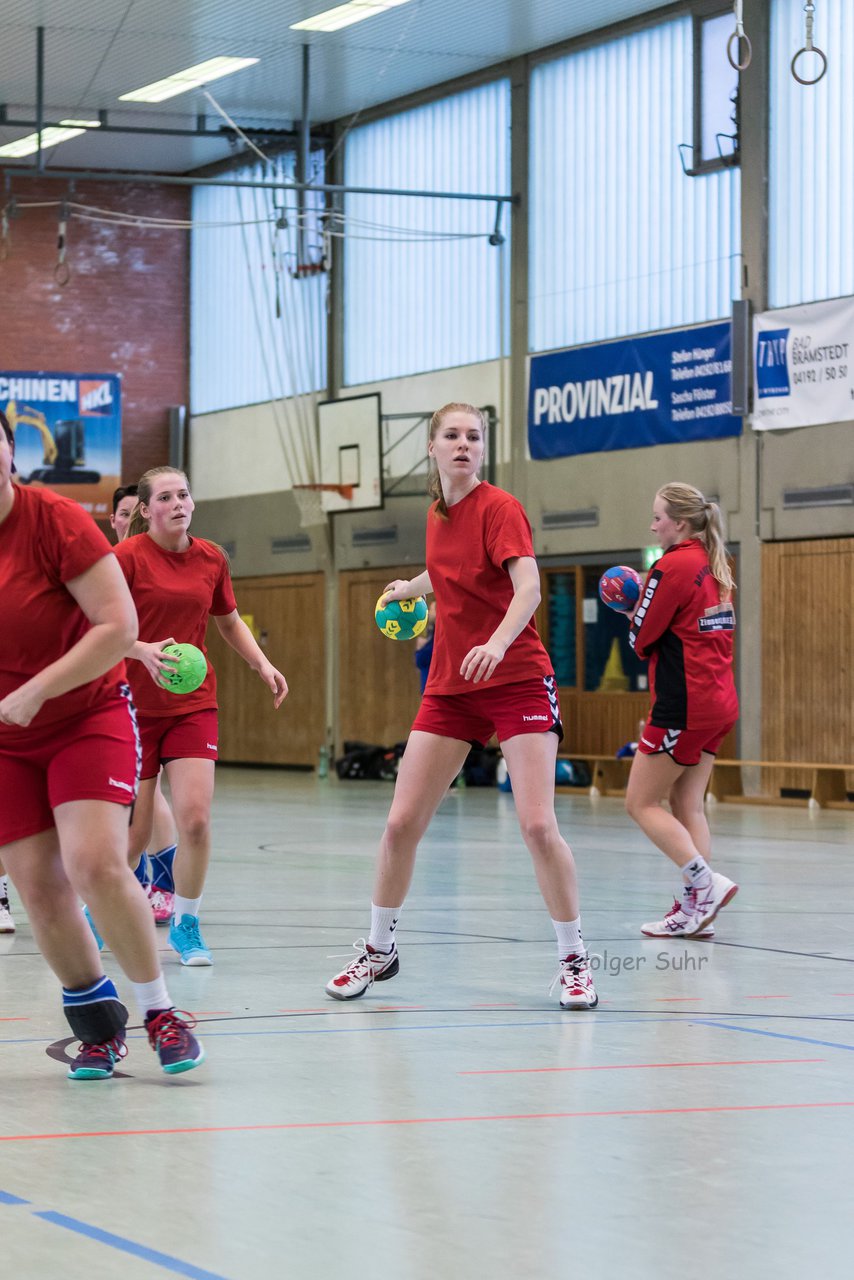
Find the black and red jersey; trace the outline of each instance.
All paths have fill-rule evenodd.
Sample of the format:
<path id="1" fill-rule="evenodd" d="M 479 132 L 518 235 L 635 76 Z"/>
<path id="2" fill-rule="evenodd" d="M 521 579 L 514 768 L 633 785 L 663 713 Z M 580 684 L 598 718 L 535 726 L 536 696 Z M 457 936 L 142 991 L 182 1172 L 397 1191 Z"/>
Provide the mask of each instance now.
<path id="1" fill-rule="evenodd" d="M 649 678 L 652 700 L 649 722 L 657 727 L 691 729 L 711 728 L 736 719 L 739 705 L 733 676 L 734 607 L 731 602 L 721 602 L 718 583 L 712 574 L 704 544 L 698 539 L 689 539 L 668 549 L 649 571 L 630 629 L 630 643 L 638 657 L 649 660 Z"/>

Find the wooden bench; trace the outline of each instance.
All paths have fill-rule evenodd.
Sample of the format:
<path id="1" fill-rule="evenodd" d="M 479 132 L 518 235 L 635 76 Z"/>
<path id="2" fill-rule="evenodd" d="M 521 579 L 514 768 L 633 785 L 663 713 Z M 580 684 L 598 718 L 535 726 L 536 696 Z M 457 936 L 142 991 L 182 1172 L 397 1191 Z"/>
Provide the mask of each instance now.
<path id="1" fill-rule="evenodd" d="M 791 806 L 854 810 L 854 802 L 848 798 L 846 774 L 854 774 L 854 765 L 805 762 L 716 759 L 708 787 L 707 800 L 714 802 Z M 562 754 L 559 758 L 586 764 L 591 776 L 590 796 L 624 796 L 632 759 L 599 754 L 574 752 Z M 806 771 L 809 775 L 808 795 L 800 796 L 782 796 L 778 793 L 744 794 L 742 771 L 746 767 L 766 772 L 771 770 Z M 558 784 L 555 791 L 563 793 L 577 793 L 581 788 Z"/>
<path id="2" fill-rule="evenodd" d="M 854 802 L 848 799 L 846 774 L 854 774 L 854 765 L 791 761 L 734 760 L 717 759 L 714 764 L 708 791 L 708 798 L 727 803 L 794 806 L 854 810 Z M 810 792 L 804 796 L 781 796 L 779 785 L 776 794 L 763 793 L 748 796 L 744 793 L 742 772 L 744 768 L 760 769 L 760 779 L 768 770 L 806 772 L 809 776 L 808 785 L 798 788 Z"/>

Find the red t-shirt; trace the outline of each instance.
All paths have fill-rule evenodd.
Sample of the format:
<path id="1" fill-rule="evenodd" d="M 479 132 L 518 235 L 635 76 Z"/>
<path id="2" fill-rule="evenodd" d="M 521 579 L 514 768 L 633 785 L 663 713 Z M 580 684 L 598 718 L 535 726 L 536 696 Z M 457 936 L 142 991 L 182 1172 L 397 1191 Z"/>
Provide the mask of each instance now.
<path id="1" fill-rule="evenodd" d="M 738 716 L 738 702 L 732 670 L 735 617 L 732 602 L 721 602 L 718 583 L 712 576 L 703 542 L 691 538 L 668 549 L 649 571 L 630 631 L 630 642 L 639 658 L 649 658 L 649 680 L 652 697 L 650 723 L 657 727 L 695 729 L 723 727 Z"/>
<path id="2" fill-rule="evenodd" d="M 219 548 L 203 540 L 192 539 L 187 551 L 175 552 L 163 549 L 145 532 L 124 540 L 114 549 L 131 591 L 139 618 L 139 639 L 147 643 L 158 642 L 172 636 L 176 642 L 193 644 L 206 653 L 204 642 L 209 615 L 225 616 L 237 609 L 227 562 Z M 179 716 L 217 706 L 215 673 L 210 663 L 204 683 L 194 693 L 177 695 L 156 685 L 141 661 L 128 659 L 128 675 L 136 706 L 142 714 L 154 716 Z"/>
<path id="3" fill-rule="evenodd" d="M 94 521 L 78 504 L 49 490 L 14 485 L 14 507 L 0 526 L 0 699 L 67 653 L 91 628 L 90 622 L 65 586 L 113 551 Z M 30 724 L 35 729 L 76 716 L 111 700 L 126 677 L 123 661 L 102 676 L 46 702 Z M 28 733 L 28 729 L 0 724 L 0 740 L 6 743 Z"/>
<path id="4" fill-rule="evenodd" d="M 458 694 L 485 687 L 465 680 L 459 673 L 463 660 L 472 647 L 486 642 L 504 618 L 513 597 L 513 584 L 505 566 L 508 559 L 534 556 L 531 528 L 522 504 L 510 494 L 483 481 L 464 498 L 450 507 L 447 521 L 436 514 L 435 503 L 427 516 L 426 563 L 437 604 L 433 654 L 426 690 L 433 694 Z M 508 684 L 552 673 L 552 663 L 540 639 L 532 619 L 510 646 L 486 686 Z"/>

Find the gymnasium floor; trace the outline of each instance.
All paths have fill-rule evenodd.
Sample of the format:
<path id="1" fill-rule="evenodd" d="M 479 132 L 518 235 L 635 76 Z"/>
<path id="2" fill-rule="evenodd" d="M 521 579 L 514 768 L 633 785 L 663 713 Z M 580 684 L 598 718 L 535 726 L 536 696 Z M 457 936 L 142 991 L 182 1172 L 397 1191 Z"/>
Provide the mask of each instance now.
<path id="1" fill-rule="evenodd" d="M 715 943 L 642 940 L 637 925 L 667 910 L 676 878 L 613 801 L 561 795 L 558 813 L 580 864 L 586 939 L 600 959 L 598 1011 L 562 1014 L 547 989 L 556 967 L 554 939 L 515 825 L 512 798 L 493 789 L 450 792 L 425 843 L 400 932 L 401 974 L 350 1005 L 327 1000 L 322 986 L 366 927 L 373 851 L 390 795 L 389 784 L 322 782 L 308 775 L 222 768 L 217 781 L 215 856 L 202 921 L 217 962 L 211 970 L 182 970 L 170 951 L 165 968 L 174 1000 L 199 1015 L 209 1060 L 203 1069 L 169 1081 L 136 1031 L 123 1078 L 99 1084 L 70 1083 L 60 1062 L 66 1032 L 54 985 L 17 907 L 18 935 L 0 941 L 0 1259 L 8 1276 L 143 1280 L 172 1275 L 220 1280 L 278 1277 L 386 1277 L 390 1280 L 656 1277 L 851 1278 L 851 1184 L 854 1144 L 854 814 L 722 806 L 713 815 L 719 865 L 741 883 L 740 896 L 720 917 Z"/>

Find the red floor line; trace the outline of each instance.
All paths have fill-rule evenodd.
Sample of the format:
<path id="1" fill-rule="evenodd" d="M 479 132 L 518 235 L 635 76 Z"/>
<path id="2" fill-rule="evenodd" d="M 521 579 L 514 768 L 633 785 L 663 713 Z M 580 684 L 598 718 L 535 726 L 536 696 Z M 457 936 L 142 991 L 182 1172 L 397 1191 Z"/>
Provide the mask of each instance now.
<path id="1" fill-rule="evenodd" d="M 26 1021 L 30 1021 L 29 1017 L 25 1017 L 4 1017 L 0 1018 L 0 1022 Z"/>
<path id="2" fill-rule="evenodd" d="M 765 1065 L 826 1062 L 825 1058 L 795 1058 L 791 1059 L 756 1060 L 728 1060 L 626 1064 L 612 1064 L 585 1066 L 534 1068 L 493 1069 L 462 1071 L 456 1074 L 466 1076 L 475 1076 L 503 1074 L 576 1072 L 583 1071 L 599 1071 L 696 1067 L 707 1067 L 723 1065 Z"/>
<path id="3" fill-rule="evenodd" d="M 666 1115 L 746 1113 L 804 1109 L 854 1108 L 854 1101 L 792 1103 L 645 1109 L 625 1109 L 594 1111 L 492 1114 L 480 1115 L 420 1117 L 389 1119 L 343 1120 L 265 1124 L 126 1130 L 90 1131 L 63 1133 L 0 1135 L 1 1142 L 111 1137 L 116 1136 L 151 1136 L 226 1133 L 266 1132 L 371 1127 L 412 1126 L 434 1124 L 474 1123 L 496 1121 L 547 1120 L 582 1118 L 644 1117 Z"/>
<path id="4" fill-rule="evenodd" d="M 703 997 L 669 997 L 665 998 L 655 998 L 655 1002 L 695 1002 L 701 1000 Z"/>

